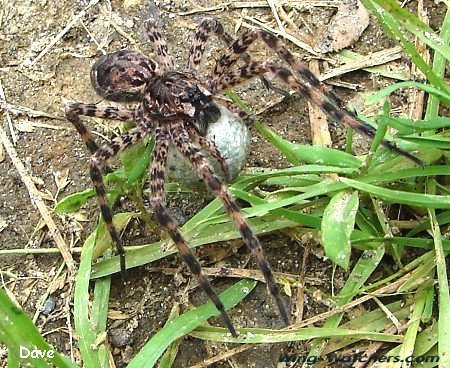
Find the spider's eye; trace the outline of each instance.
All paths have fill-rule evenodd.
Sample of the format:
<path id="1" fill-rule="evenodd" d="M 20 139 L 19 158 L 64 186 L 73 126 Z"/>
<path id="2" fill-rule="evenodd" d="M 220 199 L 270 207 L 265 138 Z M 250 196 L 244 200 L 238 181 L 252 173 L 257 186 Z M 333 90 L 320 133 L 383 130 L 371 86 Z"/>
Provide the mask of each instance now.
<path id="1" fill-rule="evenodd" d="M 147 87 L 159 73 L 159 68 L 156 62 L 150 59 L 141 53 L 124 50 L 121 50 L 116 52 L 102 56 L 94 65 L 91 71 L 91 81 L 93 86 L 98 94 L 106 99 L 119 102 L 132 101 L 139 101 L 143 96 Z"/>

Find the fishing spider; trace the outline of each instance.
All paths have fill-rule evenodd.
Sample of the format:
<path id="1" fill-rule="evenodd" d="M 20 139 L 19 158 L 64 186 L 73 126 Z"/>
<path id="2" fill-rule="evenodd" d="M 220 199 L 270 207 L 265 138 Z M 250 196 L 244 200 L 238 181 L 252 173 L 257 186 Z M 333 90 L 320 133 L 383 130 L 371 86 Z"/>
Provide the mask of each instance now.
<path id="1" fill-rule="evenodd" d="M 123 275 L 126 269 L 124 248 L 112 221 L 112 212 L 108 203 L 101 171 L 110 159 L 146 136 L 154 135 L 155 139 L 150 170 L 151 196 L 150 201 L 158 221 L 171 237 L 187 265 L 201 286 L 220 312 L 231 334 L 238 335 L 214 288 L 202 273 L 200 264 L 186 242 L 177 225 L 166 209 L 164 188 L 165 168 L 170 141 L 198 172 L 207 186 L 221 201 L 226 211 L 259 265 L 269 289 L 277 304 L 281 318 L 287 326 L 289 320 L 270 266 L 266 260 L 260 242 L 251 229 L 225 185 L 215 174 L 203 152 L 207 152 L 219 162 L 226 178 L 228 172 L 226 163 L 214 143 L 204 138 L 205 126 L 214 121 L 220 113 L 216 103 L 221 103 L 217 95 L 228 89 L 243 83 L 254 77 L 259 77 L 269 88 L 271 79 L 278 78 L 320 108 L 333 120 L 349 126 L 363 134 L 373 137 L 375 133 L 374 129 L 356 118 L 353 114 L 341 108 L 338 99 L 306 67 L 302 66 L 275 36 L 260 29 L 249 30 L 235 41 L 226 33 L 220 22 L 207 18 L 198 27 L 189 50 L 187 65 L 184 71 L 175 71 L 175 66 L 165 41 L 153 21 L 146 22 L 146 31 L 158 58 L 158 62 L 137 51 L 120 50 L 103 56 L 96 62 L 91 71 L 91 81 L 96 92 L 107 100 L 119 102 L 137 102 L 135 108 L 119 107 L 110 107 L 81 103 L 69 103 L 65 110 L 66 117 L 76 128 L 92 155 L 90 161 L 90 175 L 95 188 L 104 221 L 120 255 L 120 266 Z M 99 147 L 80 119 L 81 115 L 136 122 L 137 126 L 103 146 Z M 214 34 L 228 46 L 208 76 L 202 77 L 197 74 L 210 34 Z M 291 67 L 292 71 L 268 61 L 251 61 L 246 49 L 257 40 L 261 40 L 274 52 Z M 382 141 L 383 145 L 417 162 L 417 158 L 399 149 L 388 141 Z M 245 66 L 237 66 L 238 59 L 244 60 Z"/>

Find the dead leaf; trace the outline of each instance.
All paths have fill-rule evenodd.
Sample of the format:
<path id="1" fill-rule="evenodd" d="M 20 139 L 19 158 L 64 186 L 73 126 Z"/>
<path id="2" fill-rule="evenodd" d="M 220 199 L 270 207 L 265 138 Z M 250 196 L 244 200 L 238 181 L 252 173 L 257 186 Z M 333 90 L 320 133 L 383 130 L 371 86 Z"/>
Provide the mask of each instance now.
<path id="1" fill-rule="evenodd" d="M 69 169 L 63 169 L 65 170 L 53 172 L 53 174 L 58 190 L 59 191 L 63 190 L 70 182 L 70 180 L 68 180 L 69 174 Z"/>
<path id="2" fill-rule="evenodd" d="M 109 310 L 107 316 L 108 314 L 108 318 L 114 320 L 125 320 L 130 318 L 131 317 L 127 314 L 117 310 Z"/>
<path id="3" fill-rule="evenodd" d="M 41 198 L 45 200 L 54 201 L 53 195 L 46 189 L 43 190 L 45 191 L 38 191 Z"/>
<path id="4" fill-rule="evenodd" d="M 0 215 L 0 232 L 2 232 L 8 225 L 7 221 L 2 217 Z"/>
<path id="5" fill-rule="evenodd" d="M 62 289 L 65 285 L 67 277 L 67 273 L 65 273 L 61 275 L 53 282 L 49 291 L 50 293 L 51 294 L 58 290 Z"/>
<path id="6" fill-rule="evenodd" d="M 29 120 L 18 120 L 20 121 L 16 121 L 14 125 L 16 129 L 20 132 L 33 132 L 34 130 L 34 128 L 32 124 Z"/>
<path id="7" fill-rule="evenodd" d="M 340 5 L 337 12 L 326 29 L 319 36 L 314 49 L 319 52 L 326 53 L 340 50 L 353 44 L 360 36 L 365 29 L 369 24 L 370 16 L 366 8 L 361 4 L 359 0 L 344 0 Z"/>
<path id="8" fill-rule="evenodd" d="M 0 163 L 4 161 L 5 159 L 5 153 L 3 147 L 4 146 L 0 144 Z"/>
<path id="9" fill-rule="evenodd" d="M 89 218 L 87 216 L 85 211 L 80 211 L 72 214 L 73 217 L 76 221 L 81 222 L 88 222 L 89 220 Z"/>

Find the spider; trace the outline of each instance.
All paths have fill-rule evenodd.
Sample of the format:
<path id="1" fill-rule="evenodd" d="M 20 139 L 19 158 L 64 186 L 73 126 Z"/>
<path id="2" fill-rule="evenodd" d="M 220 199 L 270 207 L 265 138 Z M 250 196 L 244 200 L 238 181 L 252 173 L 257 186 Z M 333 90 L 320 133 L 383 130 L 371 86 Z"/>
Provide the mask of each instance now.
<path id="1" fill-rule="evenodd" d="M 106 100 L 118 102 L 137 102 L 135 108 L 104 106 L 75 102 L 67 105 L 65 111 L 66 117 L 76 128 L 92 155 L 90 161 L 90 176 L 94 185 L 105 224 L 118 250 L 122 275 L 126 272 L 125 251 L 117 231 L 112 223 L 112 211 L 108 203 L 101 171 L 110 159 L 147 136 L 154 135 L 155 141 L 150 169 L 151 205 L 160 224 L 170 236 L 188 267 L 219 311 L 228 329 L 234 337 L 237 333 L 214 288 L 203 274 L 199 262 L 187 244 L 177 225 L 168 212 L 164 194 L 165 167 L 170 141 L 197 171 L 207 186 L 221 201 L 226 211 L 259 265 L 271 294 L 276 302 L 282 320 L 288 326 L 289 320 L 270 266 L 266 260 L 260 242 L 251 229 L 225 185 L 214 172 L 204 153 L 208 153 L 219 162 L 226 179 L 228 171 L 225 161 L 213 142 L 204 138 L 205 127 L 216 119 L 220 113 L 216 103 L 223 103 L 217 96 L 228 89 L 258 77 L 269 87 L 272 80 L 277 78 L 318 106 L 334 121 L 345 124 L 370 137 L 375 136 L 375 130 L 341 107 L 338 99 L 306 67 L 302 66 L 276 37 L 260 29 L 249 30 L 235 41 L 228 35 L 219 21 L 205 18 L 198 27 L 189 50 L 186 69 L 177 72 L 165 41 L 153 20 L 145 22 L 147 35 L 154 48 L 158 62 L 137 51 L 121 50 L 100 57 L 91 70 L 91 82 L 97 93 Z M 99 147 L 79 117 L 88 116 L 136 122 L 136 127 L 115 138 L 109 143 Z M 205 78 L 197 74 L 208 39 L 213 33 L 228 46 L 217 61 L 213 69 Z M 257 40 L 261 40 L 286 63 L 290 66 L 291 70 L 267 61 L 252 61 L 247 52 L 248 47 Z M 420 160 L 395 146 L 392 142 L 384 140 L 382 144 L 419 164 Z M 241 58 L 246 65 L 236 65 Z M 276 91 L 284 93 L 275 86 Z"/>

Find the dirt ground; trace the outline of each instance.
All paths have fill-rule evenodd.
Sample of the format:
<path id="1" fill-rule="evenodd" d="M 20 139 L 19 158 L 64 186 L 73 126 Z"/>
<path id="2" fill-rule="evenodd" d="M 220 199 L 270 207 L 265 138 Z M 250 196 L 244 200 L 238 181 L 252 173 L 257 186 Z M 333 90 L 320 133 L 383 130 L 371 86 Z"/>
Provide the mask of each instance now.
<path id="1" fill-rule="evenodd" d="M 187 52 L 186 42 L 205 14 L 201 13 L 182 15 L 192 10 L 219 5 L 217 1 L 190 1 L 167 0 L 157 1 L 132 0 L 95 2 L 43 56 L 39 56 L 57 34 L 88 6 L 89 1 L 4 0 L 0 13 L 0 77 L 7 103 L 21 113 L 10 112 L 17 138 L 15 149 L 49 208 L 66 195 L 91 187 L 87 166 L 88 154 L 80 138 L 69 122 L 63 119 L 64 99 L 91 102 L 101 101 L 90 86 L 89 75 L 91 64 L 105 51 L 132 48 L 153 55 L 141 24 L 152 15 L 160 25 L 178 65 L 183 65 Z M 131 270 L 124 285 L 115 276 L 112 288 L 110 308 L 131 316 L 125 321 L 109 320 L 109 339 L 117 366 L 123 366 L 164 323 L 174 303 L 178 302 L 185 308 L 205 302 L 207 297 L 194 285 L 186 268 L 180 268 L 180 257 L 172 257 L 150 265 Z M 12 255 L 0 255 L 0 267 L 3 281 L 31 317 L 40 309 L 36 323 L 51 344 L 80 363 L 76 342 L 72 341 L 72 322 L 70 312 L 73 280 L 64 278 L 65 272 L 49 297 L 44 297 L 63 261 L 59 254 L 29 255 L 17 253 Z M 55 244 L 46 227 L 42 227 L 40 213 L 32 203 L 19 174 L 3 149 L 0 153 L 0 249 L 54 248 Z M 262 238 L 262 244 L 274 269 L 297 275 L 301 273 L 305 247 L 307 251 L 304 295 L 304 317 L 310 317 L 329 308 L 325 295 L 331 292 L 331 263 L 322 260 L 320 250 L 314 242 L 277 233 Z M 255 111 L 261 111 L 267 104 L 274 105 L 258 117 L 281 136 L 295 142 L 311 143 L 307 102 L 297 97 L 282 101 L 279 96 L 264 90 L 257 81 L 239 90 Z M 278 328 L 283 326 L 264 286 L 260 284 L 247 299 L 230 313 L 236 326 Z M 307 352 L 307 346 L 299 343 L 256 346 L 213 367 L 276 367 L 280 354 Z M 95 225 L 99 211 L 93 199 L 76 215 L 52 215 L 66 242 L 72 247 L 79 247 Z M 188 337 L 182 341 L 174 367 L 188 367 L 235 346 L 205 342 Z M 287 167 L 288 162 L 253 130 L 253 144 L 247 166 L 266 167 Z M 219 18 L 231 34 L 245 14 L 275 25 L 270 8 L 261 8 L 228 10 L 218 9 L 206 14 Z M 333 13 L 333 8 L 309 7 L 293 15 L 304 32 L 309 26 L 315 31 L 328 22 Z M 372 19 L 368 29 L 354 46 L 362 52 L 376 51 L 390 45 Z M 187 200 L 180 205 L 180 198 L 170 198 L 169 205 L 178 208 L 176 217 L 187 220 L 206 204 L 207 200 Z M 227 253 L 220 264 L 257 269 L 243 247 Z M 157 239 L 139 224 L 134 224 L 125 237 L 126 245 L 140 243 Z M 231 242 L 200 250 L 199 254 L 204 266 L 217 266 L 216 251 L 237 248 Z M 88 125 L 100 135 L 111 136 L 119 124 L 90 119 Z M 356 72 L 340 79 L 370 89 L 378 82 L 368 79 L 364 72 Z M 334 144 L 340 147 L 344 132 L 341 128 L 331 127 Z M 56 117 L 34 117 L 24 113 L 23 107 L 47 113 Z M 226 279 L 215 279 L 214 284 L 220 291 L 234 281 Z M 337 271 L 333 286 L 338 290 L 346 276 Z M 291 299 L 284 296 L 292 312 L 296 312 L 296 289 Z M 344 101 L 353 96 L 353 92 L 340 88 L 337 92 Z M 307 53 L 292 45 L 288 45 L 300 59 L 308 58 Z M 173 274 L 154 270 L 160 267 L 177 270 L 178 277 L 175 281 Z M 273 60 L 272 54 L 258 50 L 256 58 Z M 213 40 L 211 50 L 213 58 L 221 50 L 217 41 Z M 67 176 L 67 185 L 61 188 L 61 180 L 54 179 Z M 4 361 L 6 353 L 0 346 L 0 361 Z M 211 319 L 210 324 L 221 325 L 221 319 Z M 212 58 L 208 57 L 204 68 L 210 67 Z"/>

